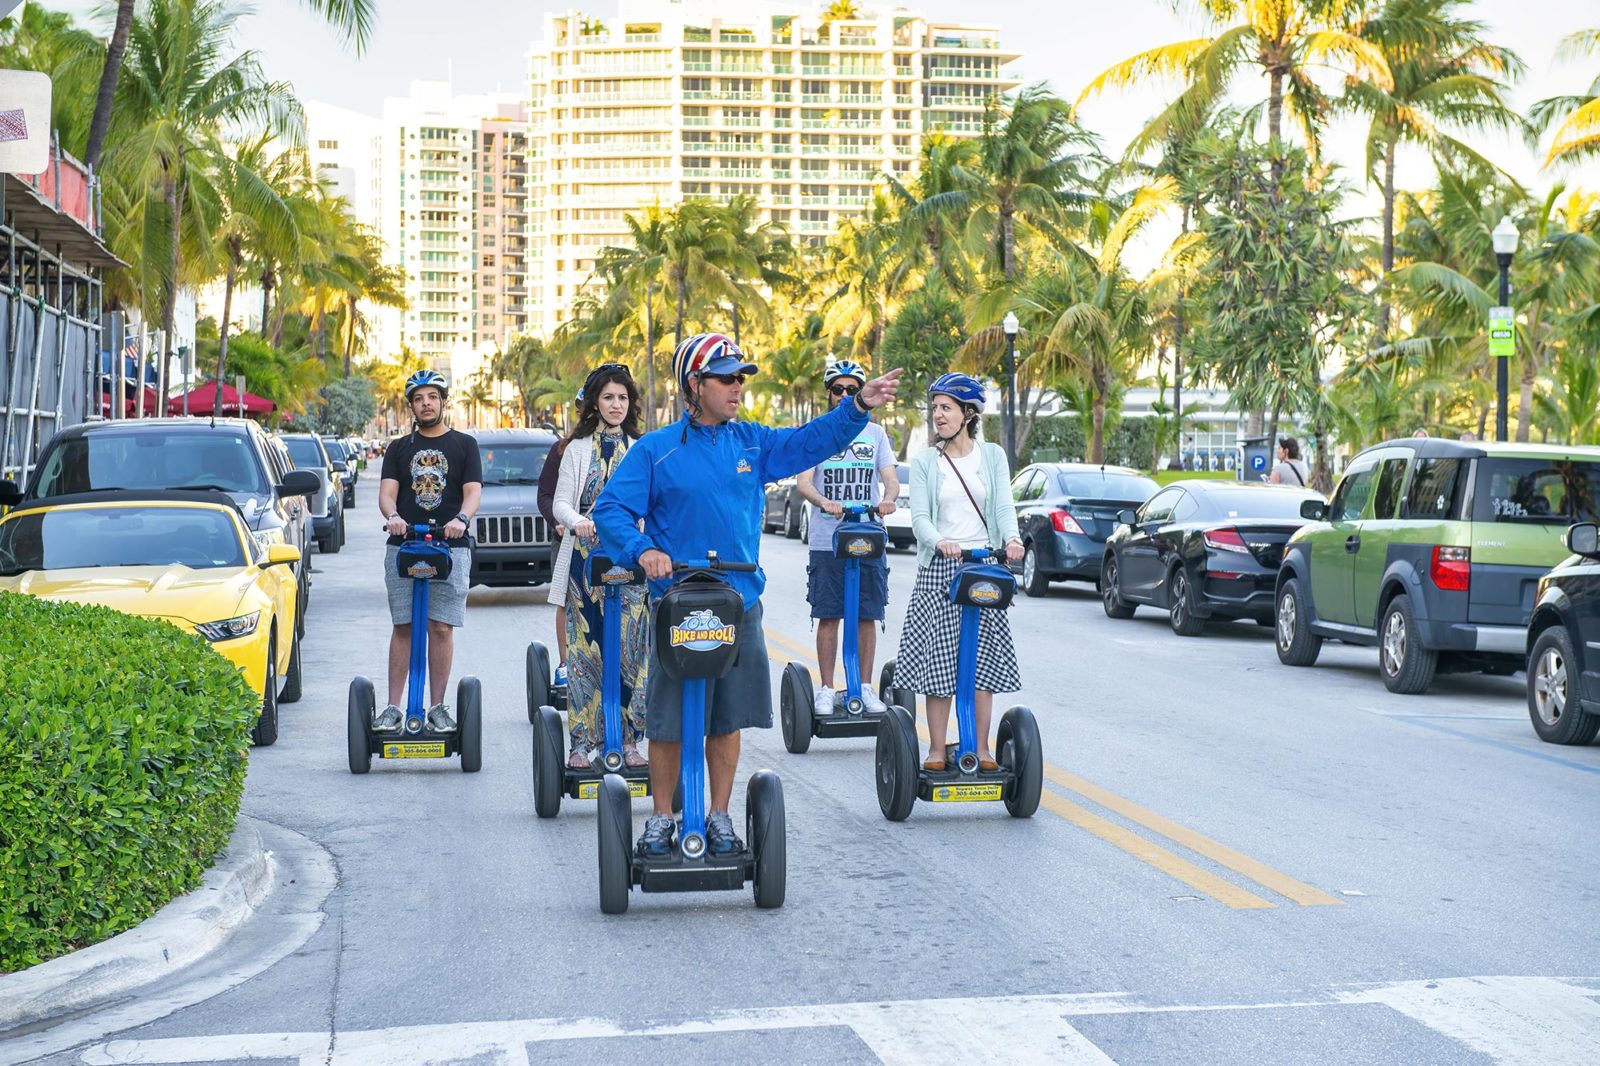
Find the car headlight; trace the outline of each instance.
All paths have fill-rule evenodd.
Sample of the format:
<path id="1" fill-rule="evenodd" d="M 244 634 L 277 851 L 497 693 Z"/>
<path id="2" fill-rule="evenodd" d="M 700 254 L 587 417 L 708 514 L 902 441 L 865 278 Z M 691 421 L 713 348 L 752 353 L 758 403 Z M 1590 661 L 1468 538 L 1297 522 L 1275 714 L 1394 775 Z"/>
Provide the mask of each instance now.
<path id="1" fill-rule="evenodd" d="M 257 611 L 249 614 L 218 621 L 197 624 L 196 628 L 208 641 L 215 642 L 239 638 L 254 633 L 258 625 L 261 612 Z"/>
<path id="2" fill-rule="evenodd" d="M 252 536 L 260 547 L 265 548 L 277 544 L 285 543 L 285 539 L 281 528 L 275 527 L 268 529 L 252 532 Z"/>

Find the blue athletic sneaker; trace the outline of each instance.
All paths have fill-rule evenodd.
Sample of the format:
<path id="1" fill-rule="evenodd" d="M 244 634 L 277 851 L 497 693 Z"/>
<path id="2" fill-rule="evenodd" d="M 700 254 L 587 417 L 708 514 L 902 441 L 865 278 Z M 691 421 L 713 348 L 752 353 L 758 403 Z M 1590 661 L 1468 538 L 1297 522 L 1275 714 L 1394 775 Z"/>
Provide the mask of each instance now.
<path id="1" fill-rule="evenodd" d="M 652 814 L 645 824 L 644 830 L 636 845 L 636 853 L 643 858 L 665 858 L 670 856 L 673 850 L 676 823 L 670 815 Z"/>
<path id="2" fill-rule="evenodd" d="M 562 662 L 555 669 L 552 683 L 554 687 L 564 687 L 568 685 L 568 676 L 566 663 Z"/>

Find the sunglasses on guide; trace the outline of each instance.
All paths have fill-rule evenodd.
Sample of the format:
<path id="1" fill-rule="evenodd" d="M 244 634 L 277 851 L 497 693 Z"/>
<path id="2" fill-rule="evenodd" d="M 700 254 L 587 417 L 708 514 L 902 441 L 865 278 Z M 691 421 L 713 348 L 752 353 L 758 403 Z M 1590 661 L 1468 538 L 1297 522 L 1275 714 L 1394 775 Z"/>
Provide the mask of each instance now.
<path id="1" fill-rule="evenodd" d="M 735 384 L 743 385 L 747 380 L 747 375 L 742 373 L 736 374 L 709 374 L 703 374 L 703 378 L 717 382 L 725 386 L 731 386 Z"/>
<path id="2" fill-rule="evenodd" d="M 833 397 L 855 396 L 860 390 L 860 386 L 836 384 L 829 386 L 829 391 Z"/>

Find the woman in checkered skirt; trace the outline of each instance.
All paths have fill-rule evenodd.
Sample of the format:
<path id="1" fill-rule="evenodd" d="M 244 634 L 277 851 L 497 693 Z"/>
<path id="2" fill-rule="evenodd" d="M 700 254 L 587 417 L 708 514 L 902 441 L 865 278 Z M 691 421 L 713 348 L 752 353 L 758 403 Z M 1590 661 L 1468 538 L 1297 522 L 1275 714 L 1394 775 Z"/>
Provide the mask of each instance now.
<path id="1" fill-rule="evenodd" d="M 895 669 L 895 684 L 925 695 L 931 750 L 923 768 L 934 771 L 944 770 L 947 729 L 956 682 L 961 608 L 950 601 L 948 592 L 964 549 L 987 547 L 1003 552 L 1009 561 L 1021 560 L 1023 553 L 1010 486 L 1011 476 L 1003 449 L 977 439 L 985 396 L 982 384 L 965 374 L 948 373 L 936 379 L 929 388 L 937 446 L 921 452 L 910 465 L 912 525 L 918 542 L 919 570 L 901 634 Z M 989 747 L 994 692 L 1018 691 L 1021 685 L 1007 614 L 1000 610 L 981 610 L 975 701 L 980 765 L 984 771 L 998 768 Z"/>

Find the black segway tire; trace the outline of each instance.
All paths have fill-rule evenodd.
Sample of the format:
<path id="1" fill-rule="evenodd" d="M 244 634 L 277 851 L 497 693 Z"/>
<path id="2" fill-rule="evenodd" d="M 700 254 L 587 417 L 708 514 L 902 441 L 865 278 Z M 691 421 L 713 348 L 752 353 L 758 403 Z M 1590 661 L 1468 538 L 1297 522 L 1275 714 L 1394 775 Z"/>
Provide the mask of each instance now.
<path id="1" fill-rule="evenodd" d="M 780 694 L 780 717 L 786 749 L 792 754 L 803 754 L 808 750 L 813 734 L 813 711 L 814 691 L 809 670 L 801 664 L 789 663 L 783 671 Z"/>
<path id="2" fill-rule="evenodd" d="M 875 777 L 880 808 L 885 818 L 891 821 L 903 821 L 909 816 L 916 800 L 918 787 L 917 742 L 914 722 L 906 708 L 891 704 L 879 724 L 875 753 Z"/>
<path id="3" fill-rule="evenodd" d="M 632 879 L 631 856 L 632 841 L 631 818 L 631 797 L 626 782 L 616 774 L 605 774 L 600 783 L 597 798 L 599 901 L 602 914 L 620 914 L 627 912 Z"/>
<path id="4" fill-rule="evenodd" d="M 781 779 L 771 770 L 761 770 L 752 775 L 747 786 L 746 829 L 754 860 L 752 887 L 755 904 L 760 908 L 773 909 L 783 906 L 786 892 L 786 834 L 785 811 Z"/>
<path id="5" fill-rule="evenodd" d="M 554 818 L 559 814 L 563 789 L 563 766 L 565 759 L 565 736 L 560 717 L 553 707 L 545 706 L 539 710 L 532 737 L 532 781 L 536 814 L 541 818 Z"/>
<path id="6" fill-rule="evenodd" d="M 482 767 L 482 731 L 481 686 L 476 676 L 466 675 L 459 680 L 457 694 L 457 726 L 459 734 L 461 769 L 466 773 L 477 773 Z"/>
<path id="7" fill-rule="evenodd" d="M 548 651 L 542 643 L 535 641 L 528 645 L 525 662 L 525 680 L 527 696 L 527 710 L 530 723 L 537 723 L 540 708 L 551 704 L 550 693 L 550 672 Z"/>
<path id="8" fill-rule="evenodd" d="M 1007 790 L 1004 800 L 1008 813 L 1015 818 L 1029 818 L 1037 811 L 1042 791 L 1042 744 L 1035 717 L 1029 708 L 1015 705 L 1003 714 L 997 733 L 997 750 L 1001 765 L 1011 769 L 1014 775 L 1013 786 Z"/>
<path id="9" fill-rule="evenodd" d="M 348 761 L 351 774 L 365 774 L 369 772 L 371 764 L 370 730 L 375 706 L 375 695 L 371 680 L 358 675 L 350 684 L 348 698 L 347 729 Z"/>
<path id="10" fill-rule="evenodd" d="M 916 694 L 912 689 L 894 686 L 895 672 L 895 660 L 890 659 L 881 667 L 879 681 L 879 696 L 885 704 L 903 707 L 911 716 L 914 724 L 917 711 L 916 702 Z"/>

